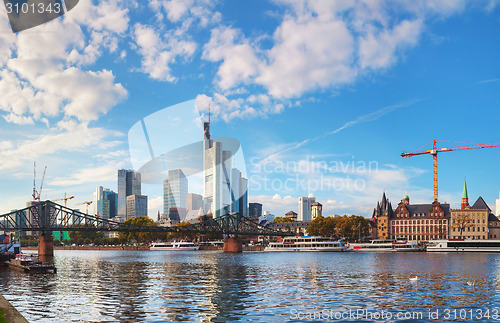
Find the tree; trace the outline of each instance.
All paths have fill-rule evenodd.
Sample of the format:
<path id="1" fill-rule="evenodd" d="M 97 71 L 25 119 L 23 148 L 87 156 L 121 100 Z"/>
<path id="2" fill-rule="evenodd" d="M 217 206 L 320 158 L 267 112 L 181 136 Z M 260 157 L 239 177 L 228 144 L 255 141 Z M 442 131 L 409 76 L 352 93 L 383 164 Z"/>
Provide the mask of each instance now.
<path id="1" fill-rule="evenodd" d="M 324 218 L 321 216 L 314 219 L 309 225 L 307 231 L 309 234 L 329 237 L 343 237 L 353 239 L 368 236 L 370 232 L 369 220 L 361 216 L 351 215 L 352 216 L 345 215 L 342 217 L 330 217 Z"/>
<path id="2" fill-rule="evenodd" d="M 317 236 L 321 235 L 322 229 L 325 224 L 325 219 L 321 216 L 319 216 L 317 217 L 309 223 L 307 230 L 307 233 L 314 236 Z"/>
<path id="3" fill-rule="evenodd" d="M 193 240 L 195 239 L 197 234 L 195 233 L 174 232 L 173 232 L 172 232 L 168 234 L 168 239 L 170 240 L 174 239 L 177 240 L 182 239 L 189 240 Z M 188 225 L 191 223 L 187 222 L 182 222 L 178 224 L 173 227 L 177 227 L 186 225 Z"/>
<path id="4" fill-rule="evenodd" d="M 94 242 L 95 240 L 104 238 L 104 233 L 99 231 L 93 231 L 92 228 L 94 227 L 87 225 L 80 225 L 81 231 L 70 231 L 69 234 L 70 239 L 71 243 L 78 244 L 89 244 Z"/>
<path id="5" fill-rule="evenodd" d="M 285 217 L 275 217 L 273 221 L 270 222 L 275 223 L 283 223 L 296 222 L 293 219 Z"/>
<path id="6" fill-rule="evenodd" d="M 470 216 L 471 215 L 465 214 L 458 214 L 453 221 L 452 226 L 452 228 L 457 229 L 459 230 L 460 234 L 461 237 L 466 228 L 468 228 L 475 226 L 474 225 Z"/>
<path id="7" fill-rule="evenodd" d="M 154 240 L 157 240 L 161 234 L 150 232 L 135 232 L 119 232 L 119 239 L 123 241 L 134 241 L 137 243 L 148 243 Z M 142 226 L 151 226 L 155 227 L 158 225 L 151 218 L 143 216 L 139 216 L 141 217 L 137 217 L 130 219 L 126 220 L 123 224 L 127 225 Z"/>

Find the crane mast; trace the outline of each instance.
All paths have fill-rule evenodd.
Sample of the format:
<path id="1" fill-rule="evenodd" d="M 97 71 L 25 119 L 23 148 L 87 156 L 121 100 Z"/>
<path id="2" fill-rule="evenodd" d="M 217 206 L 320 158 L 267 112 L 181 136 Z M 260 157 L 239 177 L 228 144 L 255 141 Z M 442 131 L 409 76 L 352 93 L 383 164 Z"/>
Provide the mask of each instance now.
<path id="1" fill-rule="evenodd" d="M 441 148 L 437 148 L 437 141 L 436 139 L 426 144 L 417 150 L 429 145 L 431 143 L 433 144 L 432 149 L 419 152 L 412 152 L 408 153 L 404 150 L 401 154 L 402 157 L 411 157 L 419 155 L 423 155 L 428 154 L 432 156 L 433 160 L 433 184 L 434 201 L 438 201 L 438 184 L 437 161 L 437 156 L 439 152 L 444 152 L 475 149 L 488 148 L 500 147 L 500 143 L 478 144 L 469 144 L 457 146 L 447 147 Z"/>

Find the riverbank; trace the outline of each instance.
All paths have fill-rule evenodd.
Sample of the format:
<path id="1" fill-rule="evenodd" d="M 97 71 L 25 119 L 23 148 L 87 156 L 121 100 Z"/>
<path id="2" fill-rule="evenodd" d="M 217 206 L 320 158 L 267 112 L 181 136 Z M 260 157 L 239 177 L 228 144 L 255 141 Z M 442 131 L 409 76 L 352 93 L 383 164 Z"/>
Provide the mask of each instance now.
<path id="1" fill-rule="evenodd" d="M 28 323 L 28 322 L 17 310 L 14 306 L 1 295 L 0 296 L 0 322 L 17 323 Z"/>
<path id="2" fill-rule="evenodd" d="M 54 248 L 54 250 L 148 250 L 151 248 L 148 246 L 59 246 Z M 244 246 L 242 251 L 264 251 L 264 246 Z M 221 250 L 222 252 L 222 247 L 212 246 L 200 246 L 200 250 Z M 31 247 L 22 247 L 23 251 L 24 250 L 38 251 L 38 248 L 33 246 Z"/>

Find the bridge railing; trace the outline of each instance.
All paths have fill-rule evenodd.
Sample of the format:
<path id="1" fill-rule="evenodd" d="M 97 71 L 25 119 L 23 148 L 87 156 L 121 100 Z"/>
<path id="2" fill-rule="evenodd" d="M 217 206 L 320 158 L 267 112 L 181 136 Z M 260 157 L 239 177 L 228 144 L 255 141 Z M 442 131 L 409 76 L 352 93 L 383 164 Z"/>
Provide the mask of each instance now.
<path id="1" fill-rule="evenodd" d="M 130 232 L 164 232 L 197 233 L 201 234 L 212 233 L 218 233 L 234 235 L 252 235 L 277 236 L 294 235 L 290 233 L 264 227 L 244 217 L 237 213 L 227 215 L 213 219 L 207 219 L 201 222 L 182 226 L 161 227 L 159 226 L 142 226 L 122 223 L 92 215 L 89 215 L 58 204 L 48 200 L 49 201 L 40 202 L 20 210 L 13 211 L 4 215 L 0 215 L 0 230 L 7 231 L 40 231 L 44 232 L 55 231 L 107 231 Z"/>

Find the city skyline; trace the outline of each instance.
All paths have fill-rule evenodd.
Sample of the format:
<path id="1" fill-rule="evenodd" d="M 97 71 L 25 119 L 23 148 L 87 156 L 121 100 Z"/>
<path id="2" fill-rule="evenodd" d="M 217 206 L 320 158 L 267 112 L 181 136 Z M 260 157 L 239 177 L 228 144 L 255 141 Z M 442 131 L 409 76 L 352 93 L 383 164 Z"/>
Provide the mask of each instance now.
<path id="1" fill-rule="evenodd" d="M 336 3 L 307 1 L 244 3 L 208 3 L 196 1 L 186 4 L 172 2 L 172 6 L 136 6 L 130 3 L 81 4 L 60 18 L 25 32 L 12 34 L 5 15 L 0 17 L 0 95 L 0 176 L 3 180 L 1 213 L 20 208 L 30 200 L 33 187 L 33 160 L 37 161 L 39 186 L 44 164 L 48 167 L 41 199 L 60 199 L 67 193 L 76 197 L 67 206 L 78 209 L 77 203 L 92 200 L 97 185 L 116 191 L 116 170 L 133 168 L 126 134 L 135 123 L 164 108 L 193 99 L 206 120 L 211 106 L 211 133 L 239 140 L 244 154 L 248 181 L 248 202 L 263 203 L 263 209 L 281 217 L 290 210 L 298 211 L 298 198 L 313 194 L 323 207 L 323 214 L 355 214 L 369 217 L 382 192 L 386 191 L 393 201 L 399 201 L 406 190 L 416 203 L 432 203 L 432 161 L 430 156 L 401 158 L 401 151 L 413 151 L 434 139 L 451 140 L 456 142 L 439 142 L 440 147 L 459 146 L 461 142 L 486 143 L 499 141 L 496 128 L 500 98 L 500 67 L 497 61 L 500 7 L 496 1 L 473 1 L 401 3 L 393 1 Z M 482 196 L 493 211 L 500 192 L 500 174 L 496 171 L 500 148 L 439 154 L 439 201 L 458 208 L 465 177 L 471 198 Z M 163 205 L 162 190 L 151 184 L 143 184 L 142 194 L 148 196 L 149 215 L 154 218 Z M 193 187 L 192 193 L 203 194 L 203 186 Z M 178 121 L 165 119 L 165 127 Z"/>

